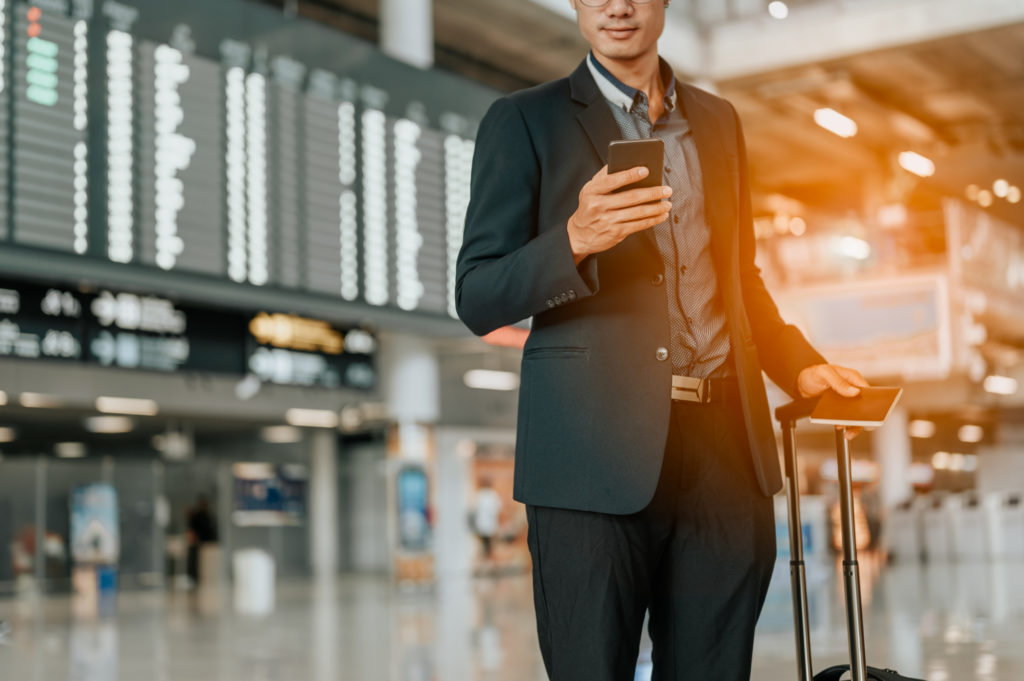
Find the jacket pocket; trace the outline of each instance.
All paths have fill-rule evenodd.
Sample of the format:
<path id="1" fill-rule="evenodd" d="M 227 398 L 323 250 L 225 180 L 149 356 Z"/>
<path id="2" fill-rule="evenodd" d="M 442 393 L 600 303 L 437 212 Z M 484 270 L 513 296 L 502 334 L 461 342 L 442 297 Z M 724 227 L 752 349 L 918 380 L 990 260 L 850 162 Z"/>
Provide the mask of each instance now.
<path id="1" fill-rule="evenodd" d="M 567 357 L 575 357 L 586 356 L 589 352 L 587 348 L 566 346 L 560 347 L 550 346 L 552 347 L 537 347 L 526 349 L 523 354 L 524 359 L 548 358 Z"/>

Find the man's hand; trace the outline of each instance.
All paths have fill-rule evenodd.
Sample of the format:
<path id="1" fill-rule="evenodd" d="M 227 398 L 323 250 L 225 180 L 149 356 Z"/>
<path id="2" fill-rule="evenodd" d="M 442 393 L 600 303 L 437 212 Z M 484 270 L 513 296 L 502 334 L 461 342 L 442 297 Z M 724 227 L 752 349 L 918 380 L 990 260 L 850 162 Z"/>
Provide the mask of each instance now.
<path id="1" fill-rule="evenodd" d="M 590 255 L 608 250 L 632 234 L 652 227 L 667 219 L 672 203 L 666 199 L 673 193 L 670 187 L 637 188 L 615 193 L 617 189 L 642 179 L 648 172 L 646 167 L 641 166 L 609 175 L 605 166 L 580 190 L 578 207 L 569 220 L 567 226 L 571 250 L 577 264 Z"/>
<path id="2" fill-rule="evenodd" d="M 845 397 L 853 397 L 860 393 L 860 387 L 869 387 L 869 383 L 856 370 L 829 364 L 819 364 L 804 368 L 797 377 L 797 388 L 800 395 L 805 398 L 817 397 L 830 388 Z M 846 437 L 849 441 L 861 432 L 862 428 L 847 428 Z"/>

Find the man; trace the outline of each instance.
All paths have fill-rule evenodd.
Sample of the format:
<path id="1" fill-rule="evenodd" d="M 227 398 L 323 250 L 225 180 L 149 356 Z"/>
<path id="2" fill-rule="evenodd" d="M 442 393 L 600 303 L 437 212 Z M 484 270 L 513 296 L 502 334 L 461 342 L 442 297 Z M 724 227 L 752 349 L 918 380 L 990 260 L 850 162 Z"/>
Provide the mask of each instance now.
<path id="1" fill-rule="evenodd" d="M 479 126 L 463 246 L 458 260 L 456 298 L 460 317 L 477 335 L 534 316 L 523 358 L 516 454 L 515 498 L 527 505 L 539 640 L 550 679 L 632 680 L 645 612 L 649 610 L 655 679 L 749 679 L 753 634 L 775 559 L 772 495 L 782 487 L 777 453 L 761 370 L 792 395 L 815 396 L 830 388 L 851 396 L 866 384 L 858 372 L 828 365 L 795 328 L 782 321 L 756 266 L 745 147 L 736 113 L 728 102 L 677 80 L 656 50 L 668 3 L 661 0 L 570 0 L 592 52 L 569 77 L 506 96 L 494 103 Z M 605 158 L 610 140 L 654 136 L 665 141 L 665 187 L 613 191 L 642 177 L 641 168 L 608 175 Z"/>

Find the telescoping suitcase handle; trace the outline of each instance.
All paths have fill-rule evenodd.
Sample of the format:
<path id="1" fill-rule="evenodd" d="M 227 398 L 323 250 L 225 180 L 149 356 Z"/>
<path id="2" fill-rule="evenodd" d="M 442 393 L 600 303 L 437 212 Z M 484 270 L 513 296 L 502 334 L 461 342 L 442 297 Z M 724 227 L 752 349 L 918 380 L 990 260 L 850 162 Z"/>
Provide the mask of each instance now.
<path id="1" fill-rule="evenodd" d="M 862 606 L 855 534 L 850 455 L 845 426 L 835 427 L 835 437 L 839 478 L 844 580 L 849 647 L 851 664 L 831 667 L 813 677 L 806 582 L 799 498 L 799 491 L 794 440 L 796 421 L 811 415 L 818 399 L 801 399 L 776 408 L 775 415 L 782 428 L 790 549 L 790 568 L 799 681 L 838 681 L 848 668 L 851 672 L 852 681 L 916 681 L 901 676 L 892 670 L 867 667 L 865 659 Z"/>

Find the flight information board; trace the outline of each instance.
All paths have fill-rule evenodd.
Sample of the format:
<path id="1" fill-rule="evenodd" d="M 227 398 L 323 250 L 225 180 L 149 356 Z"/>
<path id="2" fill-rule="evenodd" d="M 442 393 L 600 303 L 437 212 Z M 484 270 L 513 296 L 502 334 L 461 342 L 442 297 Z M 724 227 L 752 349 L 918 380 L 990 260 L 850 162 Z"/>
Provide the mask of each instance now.
<path id="1" fill-rule="evenodd" d="M 0 243 L 11 248 L 56 250 L 119 266 L 155 268 L 188 277 L 208 277 L 244 285 L 329 296 L 366 306 L 369 318 L 376 307 L 453 317 L 454 261 L 460 246 L 477 121 L 498 93 L 441 71 L 417 69 L 387 58 L 372 45 L 271 8 L 240 0 L 111 1 L 95 0 L 0 0 L 0 149 Z"/>

